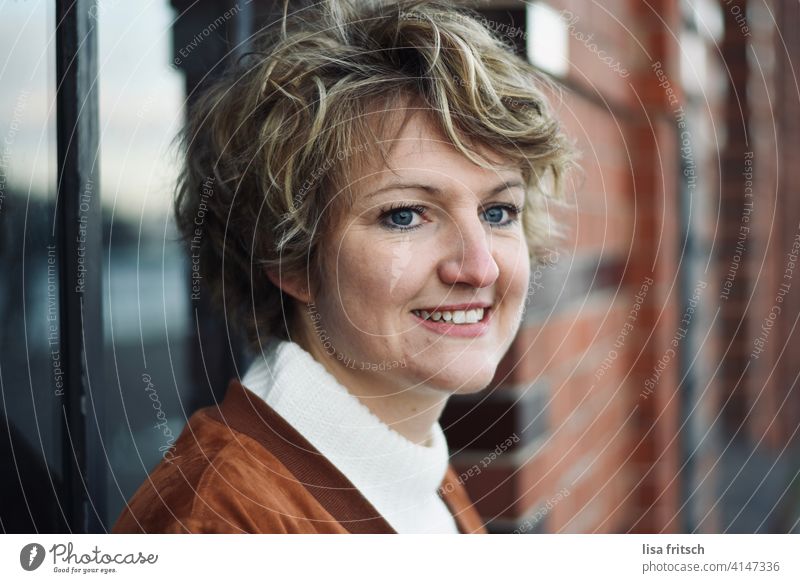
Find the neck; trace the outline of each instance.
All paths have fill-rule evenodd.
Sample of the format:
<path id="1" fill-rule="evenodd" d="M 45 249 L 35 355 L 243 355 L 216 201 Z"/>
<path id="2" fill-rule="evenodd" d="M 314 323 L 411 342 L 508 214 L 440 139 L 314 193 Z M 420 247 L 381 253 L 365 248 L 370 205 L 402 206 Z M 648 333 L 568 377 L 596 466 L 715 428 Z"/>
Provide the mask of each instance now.
<path id="1" fill-rule="evenodd" d="M 388 373 L 370 373 L 373 378 L 367 381 L 367 387 L 363 386 L 365 378 L 353 379 L 336 377 L 339 381 L 381 420 L 410 441 L 422 445 L 429 445 L 432 427 L 437 423 L 447 402 L 448 395 L 428 388 L 416 388 L 412 389 L 392 388 L 387 379 Z M 342 374 L 346 375 L 348 370 L 343 366 Z M 335 375 L 335 371 L 330 372 Z"/>
<path id="2" fill-rule="evenodd" d="M 445 392 L 422 386 L 407 389 L 393 379 L 393 371 L 354 370 L 346 365 L 334 355 L 330 355 L 318 342 L 315 335 L 302 334 L 292 339 L 324 366 L 332 376 L 376 416 L 394 430 L 411 442 L 421 445 L 429 445 L 432 428 L 438 421 L 449 397 Z"/>

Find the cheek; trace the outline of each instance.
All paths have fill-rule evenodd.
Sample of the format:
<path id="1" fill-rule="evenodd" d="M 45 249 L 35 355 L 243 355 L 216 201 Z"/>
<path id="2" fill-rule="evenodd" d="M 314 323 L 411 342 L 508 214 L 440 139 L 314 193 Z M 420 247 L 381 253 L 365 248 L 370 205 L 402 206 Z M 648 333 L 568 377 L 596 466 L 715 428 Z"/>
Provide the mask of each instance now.
<path id="1" fill-rule="evenodd" d="M 527 245 L 523 242 L 515 242 L 502 250 L 499 266 L 501 277 L 505 284 L 506 292 L 508 298 L 518 301 L 526 295 L 528 287 L 530 274 L 530 260 Z"/>
<path id="2" fill-rule="evenodd" d="M 420 254 L 418 247 L 408 239 L 396 240 L 377 240 L 373 238 L 364 238 L 350 237 L 343 242 L 337 265 L 337 280 L 344 300 L 344 289 L 357 298 L 362 305 L 383 305 L 400 302 L 407 302 L 416 289 L 426 267 L 416 259 Z"/>
<path id="3" fill-rule="evenodd" d="M 377 240 L 376 238 L 358 237 L 354 234 L 344 238 L 338 248 L 338 256 L 328 257 L 326 271 L 327 291 L 322 299 L 331 329 L 337 331 L 339 344 L 355 351 L 355 346 L 377 350 L 391 341 L 383 336 L 388 334 L 397 339 L 409 324 L 403 317 L 403 313 L 411 308 L 425 280 L 424 271 L 431 268 L 422 265 L 414 258 L 419 254 L 410 242 Z"/>

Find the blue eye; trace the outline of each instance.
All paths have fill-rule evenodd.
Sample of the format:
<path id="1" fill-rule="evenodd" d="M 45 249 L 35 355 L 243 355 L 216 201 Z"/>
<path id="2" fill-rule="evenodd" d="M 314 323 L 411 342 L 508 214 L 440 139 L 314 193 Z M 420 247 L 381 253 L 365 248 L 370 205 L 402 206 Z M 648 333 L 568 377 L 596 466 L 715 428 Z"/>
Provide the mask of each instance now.
<path id="1" fill-rule="evenodd" d="M 422 223 L 412 225 L 415 214 L 420 216 L 424 213 L 425 207 L 400 203 L 384 211 L 381 216 L 381 222 L 387 229 L 402 231 L 409 231 L 420 227 Z"/>
<path id="2" fill-rule="evenodd" d="M 505 205 L 497 205 L 489 208 L 485 211 L 483 213 L 484 218 L 492 225 L 502 227 L 508 226 L 514 223 L 522 209 L 515 205 L 503 204 Z M 504 213 L 510 215 L 508 219 L 504 220 Z"/>
<path id="3" fill-rule="evenodd" d="M 391 212 L 392 221 L 396 224 L 400 226 L 409 226 L 413 219 L 413 212 L 408 209 L 403 210 L 399 210 Z"/>
<path id="4" fill-rule="evenodd" d="M 421 227 L 424 223 L 420 222 L 414 224 L 415 215 L 422 217 L 425 211 L 425 207 L 403 203 L 397 203 L 391 207 L 382 211 L 380 221 L 386 229 L 398 231 L 409 231 Z M 522 208 L 512 204 L 501 204 L 486 208 L 480 215 L 492 226 L 497 227 L 507 227 L 515 223 Z"/>
<path id="5" fill-rule="evenodd" d="M 489 222 L 494 223 L 498 223 L 502 222 L 504 209 L 500 207 L 493 207 L 484 212 L 484 216 Z"/>

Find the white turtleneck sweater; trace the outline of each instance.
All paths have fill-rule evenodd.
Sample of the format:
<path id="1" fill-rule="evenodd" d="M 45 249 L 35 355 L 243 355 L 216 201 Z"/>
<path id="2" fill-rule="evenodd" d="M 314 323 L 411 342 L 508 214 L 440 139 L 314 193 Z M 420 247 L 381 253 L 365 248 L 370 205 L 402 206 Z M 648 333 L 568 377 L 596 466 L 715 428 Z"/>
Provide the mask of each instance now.
<path id="1" fill-rule="evenodd" d="M 341 471 L 398 533 L 458 533 L 457 525 L 446 505 L 437 493 L 447 469 L 449 458 L 448 448 L 441 426 L 437 422 L 433 427 L 429 446 L 415 444 L 385 424 L 343 386 L 311 355 L 296 343 L 271 338 L 242 379 L 242 385 L 260 397 Z"/>

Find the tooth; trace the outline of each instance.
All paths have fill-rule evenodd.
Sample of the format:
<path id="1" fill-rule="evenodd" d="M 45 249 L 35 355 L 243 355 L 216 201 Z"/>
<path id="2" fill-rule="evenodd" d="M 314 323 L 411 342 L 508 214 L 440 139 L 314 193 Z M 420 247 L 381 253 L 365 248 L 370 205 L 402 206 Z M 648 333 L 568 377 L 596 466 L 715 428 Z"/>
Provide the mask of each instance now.
<path id="1" fill-rule="evenodd" d="M 454 311 L 452 315 L 452 319 L 453 323 L 460 324 L 461 324 L 465 323 L 466 319 L 466 313 L 462 310 L 457 310 L 459 311 Z"/>
<path id="2" fill-rule="evenodd" d="M 466 313 L 466 322 L 469 323 L 477 323 L 479 320 L 477 310 L 471 309 L 473 310 L 468 310 Z"/>
<path id="3" fill-rule="evenodd" d="M 421 314 L 424 319 L 428 319 L 430 315 L 427 311 L 423 310 L 422 309 Z"/>
<path id="4" fill-rule="evenodd" d="M 479 308 L 476 310 L 478 321 L 482 320 L 484 316 L 484 310 L 483 308 Z"/>
<path id="5" fill-rule="evenodd" d="M 420 314 L 418 310 L 412 310 L 412 313 L 417 316 L 421 315 Z"/>
<path id="6" fill-rule="evenodd" d="M 432 315 L 432 319 L 435 321 L 439 321 L 442 317 L 442 313 L 437 311 Z"/>
<path id="7" fill-rule="evenodd" d="M 452 313 L 449 311 L 444 311 L 442 316 L 443 320 L 447 322 L 451 321 L 452 317 Z"/>

